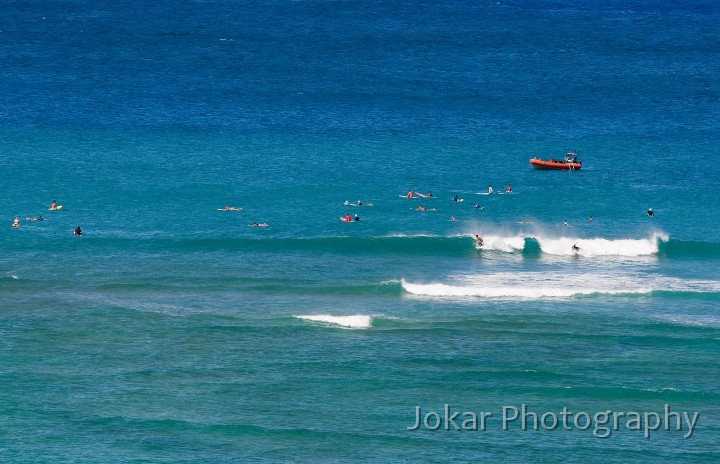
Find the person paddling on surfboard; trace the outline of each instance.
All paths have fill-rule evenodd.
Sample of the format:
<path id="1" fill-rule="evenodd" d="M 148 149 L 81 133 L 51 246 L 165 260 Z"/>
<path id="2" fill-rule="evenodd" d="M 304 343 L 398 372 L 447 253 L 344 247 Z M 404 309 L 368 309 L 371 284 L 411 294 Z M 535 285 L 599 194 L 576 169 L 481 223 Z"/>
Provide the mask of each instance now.
<path id="1" fill-rule="evenodd" d="M 14 227 L 16 228 L 20 226 L 19 218 L 17 217 L 16 216 L 12 225 L 12 227 Z"/>
<path id="2" fill-rule="evenodd" d="M 79 236 L 83 235 L 83 233 L 80 227 L 81 226 L 77 226 L 77 228 L 73 231 L 74 235 Z"/>

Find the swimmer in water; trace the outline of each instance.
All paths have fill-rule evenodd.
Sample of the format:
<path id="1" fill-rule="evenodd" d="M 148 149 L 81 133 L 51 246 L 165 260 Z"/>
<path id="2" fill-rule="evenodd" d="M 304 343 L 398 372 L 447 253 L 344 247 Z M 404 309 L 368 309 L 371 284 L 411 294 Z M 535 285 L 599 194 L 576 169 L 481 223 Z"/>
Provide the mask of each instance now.
<path id="1" fill-rule="evenodd" d="M 79 225 L 74 231 L 74 235 L 78 236 L 82 236 L 83 235 L 83 231 L 81 229 Z"/>
<path id="2" fill-rule="evenodd" d="M 654 212 L 653 212 L 652 208 L 649 208 L 647 212 L 647 216 L 649 217 L 653 217 L 654 216 Z"/>

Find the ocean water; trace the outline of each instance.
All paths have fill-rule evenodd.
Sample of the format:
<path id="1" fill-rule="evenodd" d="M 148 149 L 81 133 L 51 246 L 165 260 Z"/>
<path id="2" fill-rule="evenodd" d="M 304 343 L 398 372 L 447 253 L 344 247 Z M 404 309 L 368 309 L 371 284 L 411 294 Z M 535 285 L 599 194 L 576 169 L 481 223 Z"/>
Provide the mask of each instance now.
<path id="1" fill-rule="evenodd" d="M 720 461 L 720 234 L 717 223 L 720 200 L 720 7 L 712 2 L 584 1 L 265 1 L 121 2 L 73 0 L 50 2 L 9 0 L 0 4 L 0 387 L 0 461 L 5 462 L 540 462 L 716 462 Z M 534 171 L 530 157 L 558 158 L 577 148 L 584 167 L 576 172 Z M 525 427 L 509 416 L 524 405 L 539 418 Z M 462 425 L 472 414 L 490 413 L 483 430 Z M 665 415 L 665 408 L 697 419 L 693 426 Z M 552 424 L 564 410 L 573 412 L 567 423 Z M 410 189 L 434 198 L 402 198 Z M 444 419 L 445 410 L 459 413 L 454 425 Z M 484 249 L 474 248 L 474 234 L 484 236 Z M 347 213 L 361 218 L 350 224 L 338 220 Z M 618 419 L 601 425 L 603 411 Z M 627 422 L 634 411 L 642 424 Z M 63 210 L 47 210 L 54 199 Z"/>

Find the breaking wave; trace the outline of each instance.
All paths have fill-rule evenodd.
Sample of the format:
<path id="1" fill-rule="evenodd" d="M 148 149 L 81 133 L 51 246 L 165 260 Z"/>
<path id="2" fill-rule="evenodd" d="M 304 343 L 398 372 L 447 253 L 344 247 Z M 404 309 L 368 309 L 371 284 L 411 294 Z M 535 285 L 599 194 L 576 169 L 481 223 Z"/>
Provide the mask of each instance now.
<path id="1" fill-rule="evenodd" d="M 720 293 L 720 281 L 710 280 L 690 280 L 654 275 L 625 275 L 593 273 L 570 277 L 561 273 L 533 273 L 499 273 L 456 277 L 452 282 L 414 283 L 402 280 L 401 284 L 404 291 L 413 295 L 443 298 L 474 297 L 481 298 L 513 298 L 526 299 L 563 298 L 587 295 L 638 295 L 656 293 Z"/>
<path id="2" fill-rule="evenodd" d="M 335 316 L 324 314 L 318 315 L 301 315 L 295 316 L 296 318 L 309 321 L 318 322 L 354 329 L 369 329 L 372 325 L 373 316 L 367 315 Z"/>

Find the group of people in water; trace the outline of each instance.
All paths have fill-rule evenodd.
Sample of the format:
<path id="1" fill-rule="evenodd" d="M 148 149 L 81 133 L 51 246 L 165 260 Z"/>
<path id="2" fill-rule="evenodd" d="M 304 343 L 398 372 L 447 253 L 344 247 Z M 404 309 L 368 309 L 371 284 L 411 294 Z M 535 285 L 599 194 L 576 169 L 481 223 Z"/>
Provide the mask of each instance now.
<path id="1" fill-rule="evenodd" d="M 226 205 L 222 208 L 219 208 L 219 211 L 239 211 L 237 212 L 243 211 L 243 207 L 238 207 Z M 266 223 L 259 223 L 255 221 L 254 221 L 248 225 L 255 227 L 267 227 L 270 226 Z"/>
<path id="2" fill-rule="evenodd" d="M 62 209 L 62 206 L 57 204 L 57 200 L 53 200 L 49 208 L 50 211 L 57 211 Z M 31 222 L 40 221 L 44 221 L 45 219 L 41 214 L 36 217 L 27 217 L 26 220 Z M 16 216 L 12 224 L 12 228 L 19 228 L 21 224 L 18 216 Z M 83 235 L 83 233 L 80 226 L 77 226 L 73 233 L 74 235 L 79 236 Z"/>

